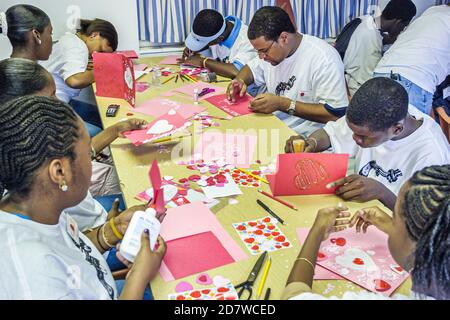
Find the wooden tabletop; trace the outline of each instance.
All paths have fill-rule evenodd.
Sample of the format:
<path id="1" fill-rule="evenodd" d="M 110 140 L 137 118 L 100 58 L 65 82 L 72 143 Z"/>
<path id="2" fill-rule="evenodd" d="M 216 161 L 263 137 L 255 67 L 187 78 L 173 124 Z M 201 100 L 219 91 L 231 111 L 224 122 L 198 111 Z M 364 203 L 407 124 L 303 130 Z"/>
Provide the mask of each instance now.
<path id="1" fill-rule="evenodd" d="M 271 287 L 271 299 L 279 299 L 295 259 L 301 248 L 296 235 L 296 228 L 312 226 L 317 212 L 321 208 L 337 205 L 341 200 L 335 196 L 305 196 L 279 197 L 294 205 L 300 211 L 295 211 L 258 193 L 256 188 L 241 188 L 243 195 L 237 196 L 238 203 L 233 205 L 228 204 L 229 198 L 222 198 L 219 204 L 211 209 L 226 230 L 248 255 L 248 259 L 212 270 L 206 272 L 212 277 L 220 275 L 231 280 L 236 285 L 246 280 L 258 256 L 252 256 L 244 246 L 231 224 L 263 217 L 268 215 L 256 203 L 256 199 L 261 199 L 286 222 L 286 226 L 280 226 L 283 232 L 292 243 L 293 248 L 271 252 L 272 263 L 263 293 Z M 118 139 L 111 144 L 111 151 L 120 181 L 122 190 L 127 207 L 143 203 L 134 197 L 149 187 L 148 172 L 152 161 L 157 158 L 162 176 L 171 175 L 176 180 L 190 176 L 194 172 L 176 163 L 182 158 L 172 157 L 172 151 L 178 151 L 182 143 L 186 150 L 196 145 L 199 136 L 195 136 L 196 128 L 192 127 L 188 130 L 194 133 L 194 139 L 186 138 L 179 142 L 165 143 L 164 147 L 148 144 L 136 147 L 125 139 Z M 271 163 L 279 153 L 283 153 L 286 140 L 295 133 L 277 118 L 271 115 L 253 114 L 228 120 L 217 120 L 221 125 L 211 130 L 224 131 L 231 128 L 234 133 L 246 133 L 258 135 L 257 151 L 253 162 L 258 160 L 264 165 Z M 145 119 L 151 121 L 151 117 L 137 113 L 124 100 L 100 97 L 96 97 L 99 110 L 104 127 L 108 127 L 121 120 L 133 117 Z M 339 297 L 346 291 L 360 291 L 364 289 L 346 280 L 314 280 L 313 291 L 328 296 L 335 295 Z M 195 282 L 196 275 L 166 283 L 158 274 L 151 284 L 155 299 L 167 299 L 168 294 L 175 292 L 176 285 L 181 281 L 187 281 L 197 288 L 203 288 Z M 152 86 L 143 93 L 137 93 L 137 106 L 148 100 L 185 84 L 179 80 L 176 84 L 173 80 L 159 87 Z M 377 201 L 363 204 L 349 202 L 345 203 L 352 213 L 361 208 L 376 205 L 383 206 Z M 199 105 L 207 107 L 210 115 L 224 117 L 228 114 L 202 100 Z M 114 119 L 105 117 L 107 106 L 114 103 L 122 106 Z M 409 279 L 395 292 L 408 295 L 412 286 Z M 192 104 L 192 98 L 175 93 L 170 99 Z M 139 59 L 139 63 L 146 63 L 151 67 L 156 65 L 162 58 Z M 151 82 L 152 73 L 139 79 L 139 82 Z M 270 193 L 269 185 L 263 183 L 261 189 Z M 257 290 L 261 276 L 261 271 L 253 290 Z M 215 84 L 226 88 L 227 82 Z M 175 71 L 178 66 L 166 66 Z M 259 168 L 256 163 L 252 168 Z M 162 77 L 162 81 L 170 77 Z M 133 112 L 133 116 L 126 115 Z"/>

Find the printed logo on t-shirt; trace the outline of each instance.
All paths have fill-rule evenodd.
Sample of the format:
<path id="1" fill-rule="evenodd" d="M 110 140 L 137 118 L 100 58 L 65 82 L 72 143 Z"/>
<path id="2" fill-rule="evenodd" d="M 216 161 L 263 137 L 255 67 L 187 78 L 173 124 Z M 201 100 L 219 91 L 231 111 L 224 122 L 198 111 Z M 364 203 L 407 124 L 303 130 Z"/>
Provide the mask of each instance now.
<path id="1" fill-rule="evenodd" d="M 79 248 L 81 252 L 85 254 L 86 261 L 87 261 L 95 268 L 97 272 L 97 276 L 100 282 L 106 290 L 111 299 L 114 299 L 114 289 L 106 282 L 105 277 L 106 271 L 101 267 L 100 262 L 98 259 L 90 255 L 92 251 L 91 247 L 89 246 L 80 238 L 79 240 L 79 244 L 77 243 L 72 239 L 72 240 L 77 248 Z"/>
<path id="2" fill-rule="evenodd" d="M 377 177 L 380 176 L 384 177 L 389 183 L 393 183 L 397 181 L 399 177 L 403 176 L 403 174 L 400 169 L 390 169 L 386 171 L 377 164 L 376 161 L 371 161 L 363 167 L 361 169 L 358 174 L 365 177 L 368 177 L 371 171 L 374 170 Z"/>
<path id="3" fill-rule="evenodd" d="M 296 80 L 296 76 L 292 76 L 289 80 L 288 82 L 281 82 L 277 85 L 276 90 L 276 95 L 279 96 L 284 95 L 286 90 L 288 91 L 293 87 Z"/>

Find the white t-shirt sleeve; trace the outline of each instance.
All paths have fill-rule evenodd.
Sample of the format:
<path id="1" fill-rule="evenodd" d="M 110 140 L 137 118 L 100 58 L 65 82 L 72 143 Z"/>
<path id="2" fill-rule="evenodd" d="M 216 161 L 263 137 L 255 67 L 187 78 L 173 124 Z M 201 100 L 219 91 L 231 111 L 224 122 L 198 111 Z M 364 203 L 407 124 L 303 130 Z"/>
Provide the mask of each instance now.
<path id="1" fill-rule="evenodd" d="M 88 57 L 89 53 L 87 47 L 81 42 L 69 41 L 64 43 L 65 45 L 61 48 L 62 50 L 61 61 L 59 70 L 56 71 L 57 74 L 66 81 L 70 77 L 76 74 L 85 72 L 87 68 L 88 62 Z"/>
<path id="2" fill-rule="evenodd" d="M 262 61 L 258 56 L 247 63 L 247 65 L 250 69 L 252 73 L 254 80 L 254 84 L 259 87 L 265 84 L 266 84 L 265 75 L 264 69 L 262 65 Z"/>
<path id="3" fill-rule="evenodd" d="M 334 153 L 348 153 L 351 157 L 355 156 L 359 148 L 355 142 L 352 137 L 353 133 L 349 127 L 346 121 L 346 117 L 342 117 L 335 122 L 333 121 L 328 122 L 323 129 L 325 130 L 329 137 L 331 143 L 332 149 Z"/>

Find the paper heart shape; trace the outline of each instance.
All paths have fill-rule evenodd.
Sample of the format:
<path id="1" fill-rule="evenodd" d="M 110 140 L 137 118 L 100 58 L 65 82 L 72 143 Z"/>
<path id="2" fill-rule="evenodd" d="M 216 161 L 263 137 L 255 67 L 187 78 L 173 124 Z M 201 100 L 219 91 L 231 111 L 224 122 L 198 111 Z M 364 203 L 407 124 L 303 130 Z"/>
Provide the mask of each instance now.
<path id="1" fill-rule="evenodd" d="M 213 278 L 213 283 L 215 287 L 223 287 L 227 286 L 227 285 L 232 282 L 230 280 L 225 278 L 222 276 L 218 275 Z"/>
<path id="2" fill-rule="evenodd" d="M 371 257 L 367 253 L 360 249 L 356 248 L 352 248 L 345 250 L 343 255 L 336 256 L 335 261 L 343 267 L 357 271 L 375 271 L 378 269 Z"/>
<path id="3" fill-rule="evenodd" d="M 184 282 L 181 282 L 176 286 L 175 291 L 178 293 L 189 291 L 193 290 L 193 287 L 190 283 L 186 282 L 182 281 Z"/>
<path id="4" fill-rule="evenodd" d="M 406 271 L 402 268 L 400 266 L 391 264 L 390 266 L 391 270 L 400 275 L 403 275 L 405 272 Z"/>
<path id="5" fill-rule="evenodd" d="M 330 242 L 339 246 L 344 246 L 346 245 L 346 241 L 344 237 L 343 239 L 342 237 L 340 238 L 334 238 L 330 239 Z"/>
<path id="6" fill-rule="evenodd" d="M 170 110 L 169 110 L 167 114 L 170 115 L 175 115 L 177 113 L 176 110 L 172 109 Z"/>
<path id="7" fill-rule="evenodd" d="M 327 257 L 324 253 L 319 251 L 317 257 L 317 261 L 322 261 L 326 259 Z"/>
<path id="8" fill-rule="evenodd" d="M 198 275 L 196 279 L 196 283 L 200 284 L 201 285 L 211 285 L 213 282 L 213 280 L 208 274 L 204 273 L 199 275 Z"/>
<path id="9" fill-rule="evenodd" d="M 374 279 L 375 289 L 375 290 L 380 292 L 389 291 L 387 290 L 391 289 L 391 285 L 385 281 L 381 279 L 376 279 L 375 281 Z"/>
<path id="10" fill-rule="evenodd" d="M 148 129 L 147 134 L 151 135 L 152 134 L 156 135 L 157 134 L 162 134 L 168 132 L 174 128 L 175 127 L 166 120 L 164 119 L 156 122 L 152 127 Z"/>

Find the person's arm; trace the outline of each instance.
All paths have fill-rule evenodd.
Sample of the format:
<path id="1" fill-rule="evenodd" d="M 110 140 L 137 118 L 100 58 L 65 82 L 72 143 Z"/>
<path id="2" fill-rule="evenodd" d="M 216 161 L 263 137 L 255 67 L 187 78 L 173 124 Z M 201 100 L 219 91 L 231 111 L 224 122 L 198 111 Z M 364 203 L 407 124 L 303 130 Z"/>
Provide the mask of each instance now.
<path id="1" fill-rule="evenodd" d="M 305 138 L 302 136 L 294 136 L 290 137 L 286 143 L 285 150 L 286 153 L 294 153 L 294 149 L 293 142 L 297 140 L 304 140 L 305 144 L 305 148 L 303 152 L 310 153 L 317 153 L 325 151 L 331 147 L 331 143 L 330 138 L 327 133 L 324 129 L 319 129 L 314 132 L 307 138 Z"/>
<path id="2" fill-rule="evenodd" d="M 247 87 L 253 83 L 254 83 L 254 77 L 252 71 L 248 65 L 245 65 L 231 82 L 228 86 L 227 91 L 227 96 L 228 100 L 235 102 L 237 97 L 243 97 L 247 91 Z"/>
<path id="3" fill-rule="evenodd" d="M 206 59 L 205 57 L 206 60 L 204 65 L 209 69 L 219 75 L 228 78 L 232 79 L 236 77 L 238 75 L 239 71 L 234 64 L 221 62 L 211 59 Z"/>
<path id="4" fill-rule="evenodd" d="M 65 82 L 69 87 L 76 89 L 82 89 L 87 87 L 95 82 L 94 74 L 94 70 L 87 70 L 87 71 L 75 74 L 66 79 Z"/>
<path id="5" fill-rule="evenodd" d="M 313 226 L 310 231 L 294 264 L 287 281 L 287 285 L 296 282 L 304 283 L 310 288 L 312 287 L 313 279 L 317 257 L 321 243 L 328 238 L 330 233 L 337 232 L 345 230 L 350 222 L 350 213 L 346 212 L 347 208 L 340 206 L 334 208 L 320 209 Z M 298 292 L 295 294 L 299 294 L 302 292 Z"/>
<path id="6" fill-rule="evenodd" d="M 304 119 L 320 123 L 326 123 L 330 121 L 335 121 L 340 118 L 331 113 L 326 109 L 324 104 L 317 104 L 305 103 L 298 101 L 296 103 L 295 115 Z M 284 97 L 280 97 L 279 110 L 282 111 L 287 112 L 291 103 L 291 99 L 289 99 Z"/>
<path id="7" fill-rule="evenodd" d="M 148 122 L 144 120 L 140 119 L 128 119 L 130 120 L 119 122 L 112 126 L 105 129 L 98 134 L 92 138 L 92 146 L 95 152 L 98 153 L 102 151 L 106 147 L 110 144 L 116 139 L 120 137 L 124 137 L 123 132 L 135 130 L 144 129 Z"/>

